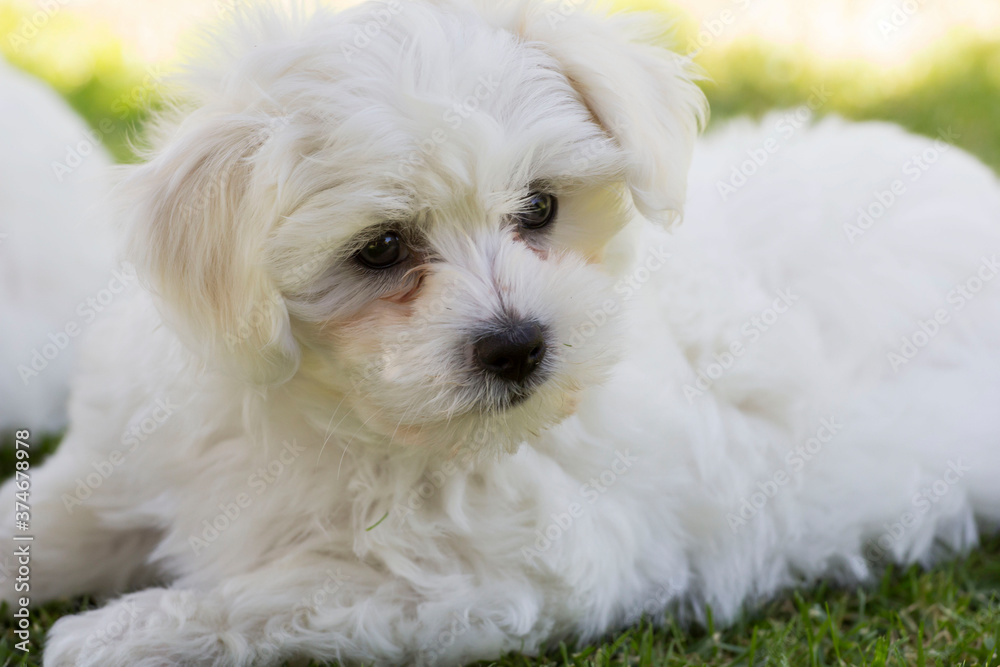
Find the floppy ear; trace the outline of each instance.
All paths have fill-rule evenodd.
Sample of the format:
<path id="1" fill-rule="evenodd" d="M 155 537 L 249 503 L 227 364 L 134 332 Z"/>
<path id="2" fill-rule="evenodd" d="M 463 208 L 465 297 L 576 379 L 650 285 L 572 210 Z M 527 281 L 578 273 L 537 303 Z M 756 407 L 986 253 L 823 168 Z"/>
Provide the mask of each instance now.
<path id="1" fill-rule="evenodd" d="M 270 186 L 255 179 L 254 157 L 273 132 L 267 118 L 244 115 L 212 113 L 202 108 L 174 129 L 165 149 L 145 164 L 131 168 L 122 184 L 127 225 L 128 252 L 140 275 L 159 299 L 160 312 L 188 345 L 215 360 L 221 360 L 254 383 L 274 383 L 290 378 L 297 368 L 300 352 L 292 335 L 287 308 L 265 266 L 264 242 L 277 216 Z"/>
<path id="2" fill-rule="evenodd" d="M 535 42 L 555 59 L 598 121 L 628 155 L 627 183 L 637 209 L 648 218 L 663 222 L 673 221 L 682 215 L 686 192 L 687 175 L 695 138 L 705 123 L 708 109 L 704 95 L 694 82 L 699 77 L 690 61 L 661 46 L 668 27 L 663 18 L 651 13 L 624 13 L 608 16 L 595 15 L 583 9 L 584 0 L 573 3 L 564 1 L 559 3 L 528 3 L 515 31 L 528 41 Z"/>

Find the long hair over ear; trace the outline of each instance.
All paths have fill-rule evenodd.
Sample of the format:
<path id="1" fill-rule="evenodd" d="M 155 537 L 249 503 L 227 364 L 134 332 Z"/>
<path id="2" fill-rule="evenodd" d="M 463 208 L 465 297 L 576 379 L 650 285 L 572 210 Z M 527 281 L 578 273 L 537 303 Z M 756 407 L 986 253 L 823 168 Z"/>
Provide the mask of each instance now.
<path id="1" fill-rule="evenodd" d="M 168 142 L 148 163 L 129 168 L 120 186 L 125 210 L 128 256 L 157 298 L 164 318 L 192 348 L 203 351 L 207 358 L 228 360 L 230 366 L 254 383 L 281 382 L 296 371 L 300 353 L 293 337 L 285 303 L 266 271 L 262 248 L 277 213 L 267 203 L 274 200 L 266 183 L 258 183 L 254 177 L 254 156 L 273 132 L 271 120 L 262 115 L 224 113 L 203 108 L 187 116 L 174 130 Z"/>
<path id="2" fill-rule="evenodd" d="M 668 223 L 682 217 L 689 168 L 695 138 L 706 122 L 708 111 L 706 98 L 695 82 L 702 77 L 690 60 L 664 47 L 671 26 L 663 16 L 648 12 L 625 12 L 608 15 L 585 0 L 553 2 L 530 0 L 480 0 L 481 9 L 496 23 L 552 55 L 595 118 L 629 156 L 626 180 L 637 210 L 651 220 Z M 440 0 L 449 4 L 462 5 L 454 0 Z"/>

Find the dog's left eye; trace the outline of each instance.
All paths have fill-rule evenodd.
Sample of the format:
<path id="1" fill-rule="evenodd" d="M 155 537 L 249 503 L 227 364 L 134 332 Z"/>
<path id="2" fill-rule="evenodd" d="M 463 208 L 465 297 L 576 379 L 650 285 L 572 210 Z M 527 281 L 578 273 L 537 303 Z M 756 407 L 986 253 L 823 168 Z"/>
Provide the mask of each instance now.
<path id="1" fill-rule="evenodd" d="M 358 260 L 367 267 L 375 269 L 384 269 L 396 265 L 409 257 L 409 250 L 395 231 L 386 231 L 371 239 L 357 254 Z"/>
<path id="2" fill-rule="evenodd" d="M 529 195 L 524 208 L 515 215 L 516 219 L 521 227 L 533 230 L 540 229 L 550 224 L 555 217 L 557 210 L 557 200 L 555 196 L 539 191 L 533 191 Z"/>

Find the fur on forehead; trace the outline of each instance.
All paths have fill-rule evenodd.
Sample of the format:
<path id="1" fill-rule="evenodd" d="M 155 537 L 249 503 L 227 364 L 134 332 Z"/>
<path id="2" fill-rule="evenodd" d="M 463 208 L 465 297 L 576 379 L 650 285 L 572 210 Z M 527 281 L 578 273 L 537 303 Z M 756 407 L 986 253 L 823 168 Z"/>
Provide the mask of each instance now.
<path id="1" fill-rule="evenodd" d="M 312 146 L 294 146 L 319 161 L 324 153 L 362 179 L 397 177 L 444 145 L 455 148 L 438 160 L 452 177 L 473 190 L 526 178 L 532 168 L 553 170 L 560 158 L 599 173 L 623 175 L 638 211 L 653 220 L 674 221 L 682 214 L 692 142 L 705 121 L 708 106 L 694 81 L 699 77 L 690 61 L 663 47 L 668 29 L 662 16 L 639 12 L 605 15 L 588 0 L 571 3 L 536 0 L 372 0 L 345 11 L 299 8 L 291 13 L 266 5 L 241 5 L 229 30 L 211 34 L 180 80 L 186 98 L 219 114 L 248 114 L 262 123 L 266 136 L 294 142 L 296 128 Z M 421 193 L 433 207 L 435 194 L 450 198 L 456 183 L 431 180 L 405 184 L 396 192 Z M 478 160 L 477 144 L 505 149 L 507 154 Z M 404 159 L 394 173 L 383 170 L 383 159 Z M 285 157 L 280 141 L 272 141 L 270 155 Z M 495 164 L 499 178 L 483 170 Z M 621 150 L 592 150 L 593 145 Z"/>
<path id="2" fill-rule="evenodd" d="M 484 22 L 471 27 L 433 7 L 417 4 L 407 17 L 385 28 L 384 40 L 342 54 L 345 73 L 333 81 L 308 81 L 304 76 L 291 83 L 302 88 L 284 91 L 303 117 L 291 120 L 291 127 L 257 155 L 258 163 L 273 159 L 276 170 L 289 155 L 308 157 L 284 167 L 286 223 L 275 231 L 275 245 L 286 251 L 345 248 L 360 230 L 391 220 L 422 220 L 422 225 L 492 223 L 519 208 L 531 185 L 540 184 L 560 194 L 624 181 L 626 155 L 594 118 L 555 60 L 546 52 Z M 336 211 L 337 224 L 330 225 L 330 211 Z M 301 244 L 303 233 L 312 241 Z"/>
<path id="3" fill-rule="evenodd" d="M 561 4 L 523 0 L 507 2 L 375 0 L 340 13 L 325 10 L 284 12 L 265 6 L 240 9 L 233 26 L 214 34 L 177 81 L 184 104 L 160 117 L 148 163 L 130 169 L 121 188 L 132 260 L 160 300 L 164 316 L 192 346 L 206 347 L 211 356 L 229 358 L 255 382 L 268 383 L 290 378 L 300 358 L 283 294 L 310 279 L 363 228 L 389 220 L 407 219 L 457 203 L 492 220 L 517 207 L 531 183 L 543 182 L 559 190 L 623 182 L 637 208 L 647 216 L 667 220 L 681 213 L 691 144 L 704 116 L 704 100 L 685 61 L 648 41 L 636 18 L 597 17 L 576 4 L 568 14 Z"/>

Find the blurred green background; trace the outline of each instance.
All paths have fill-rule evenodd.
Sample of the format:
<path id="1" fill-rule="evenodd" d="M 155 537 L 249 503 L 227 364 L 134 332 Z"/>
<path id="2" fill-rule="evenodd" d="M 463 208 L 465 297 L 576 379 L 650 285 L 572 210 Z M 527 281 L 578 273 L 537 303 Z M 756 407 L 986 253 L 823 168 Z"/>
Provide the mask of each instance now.
<path id="1" fill-rule="evenodd" d="M 952 562 L 927 573 L 915 568 L 888 571 L 874 591 L 843 591 L 826 587 L 778 598 L 729 629 L 682 630 L 673 623 L 660 631 L 645 624 L 600 644 L 574 649 L 563 646 L 552 655 L 531 660 L 512 654 L 501 665 L 821 665 L 997 665 L 1000 642 L 1000 540 L 997 536 L 966 560 Z M 785 16 L 758 11 L 754 22 L 744 13 L 744 25 L 727 27 L 725 38 L 712 37 L 695 59 L 709 77 L 703 84 L 711 104 L 713 124 L 738 114 L 760 115 L 773 108 L 790 108 L 806 102 L 816 86 L 824 86 L 831 98 L 817 113 L 835 113 L 854 119 L 890 120 L 930 137 L 948 126 L 958 133 L 957 143 L 1000 170 L 1000 30 L 985 30 L 967 20 L 943 21 L 933 39 L 921 40 L 917 33 L 886 62 L 859 48 L 844 48 L 831 55 L 828 44 L 853 37 L 850 22 L 831 25 L 826 46 L 803 39 L 776 40 L 746 26 L 780 23 Z M 48 0 L 49 11 L 22 0 L 0 0 L 0 53 L 16 65 L 50 82 L 91 124 L 119 162 L 135 160 L 128 138 L 138 136 L 151 111 L 160 103 L 158 84 L 168 58 L 143 48 L 150 35 L 169 45 L 178 27 L 160 16 L 166 7 L 188 8 L 199 3 L 202 17 L 218 18 L 242 0 L 131 0 Z M 785 3 L 790 8 L 796 0 L 704 0 L 707 7 L 698 19 L 691 11 L 659 0 L 609 0 L 618 7 L 635 7 L 665 12 L 675 20 L 674 42 L 683 54 L 723 11 L 762 10 L 761 4 Z M 86 599 L 49 604 L 33 612 L 34 644 L 30 656 L 12 651 L 13 634 L 0 617 L 0 665 L 35 665 L 45 631 L 59 617 L 94 604 Z M 823 9 L 833 5 L 860 6 L 870 0 L 801 0 L 797 11 L 818 13 L 813 22 L 823 28 Z M 950 11 L 947 0 L 919 0 L 925 25 Z M 94 9 L 116 4 L 133 13 L 115 22 Z M 131 30 L 130 19 L 158 14 L 146 22 L 147 33 Z M 952 0 L 966 7 L 978 2 L 1000 9 L 997 0 Z M 11 470 L 10 453 L 0 448 L 0 470 Z M 871 0 L 891 9 L 893 0 Z M 53 449 L 58 438 L 49 439 L 43 449 Z M 691 7 L 703 0 L 676 0 Z"/>
<path id="2" fill-rule="evenodd" d="M 1000 169 L 1000 34 L 993 37 L 956 23 L 941 38 L 908 55 L 903 64 L 890 67 L 865 61 L 864 56 L 827 58 L 800 44 L 776 45 L 750 33 L 734 39 L 714 40 L 694 59 L 710 77 L 703 85 L 711 103 L 713 124 L 737 114 L 760 115 L 768 109 L 803 104 L 815 85 L 824 85 L 833 95 L 819 113 L 837 113 L 853 119 L 881 119 L 895 121 L 914 131 L 934 136 L 939 128 L 951 126 L 961 135 L 957 142 Z M 38 7 L 22 0 L 0 0 L 0 51 L 16 65 L 50 82 L 100 132 L 115 157 L 124 162 L 133 158 L 126 138 L 139 130 L 157 100 L 157 80 L 164 70 L 161 65 L 145 62 L 107 22 L 73 9 L 71 4 L 40 17 Z M 683 9 L 658 0 L 612 0 L 617 7 L 633 7 L 663 11 L 675 19 L 675 44 L 685 53 L 705 27 Z M 232 6 L 216 0 L 211 18 L 216 18 Z M 739 12 L 739 0 L 733 0 L 732 12 Z M 812 0 L 818 8 L 823 0 Z"/>

